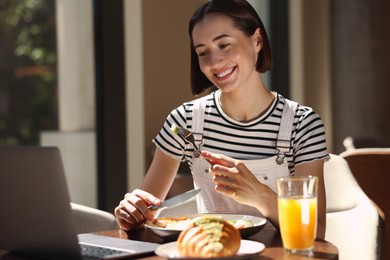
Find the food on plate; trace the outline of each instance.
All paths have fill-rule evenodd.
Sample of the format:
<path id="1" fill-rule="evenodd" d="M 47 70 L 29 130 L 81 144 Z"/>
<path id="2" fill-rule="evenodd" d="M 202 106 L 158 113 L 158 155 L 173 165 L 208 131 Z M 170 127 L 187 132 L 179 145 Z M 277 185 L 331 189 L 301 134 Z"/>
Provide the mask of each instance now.
<path id="1" fill-rule="evenodd" d="M 182 230 L 186 227 L 191 223 L 191 219 L 186 217 L 159 217 L 151 221 L 147 221 L 147 223 L 149 226 L 153 226 L 161 228 L 169 229 L 174 230 Z"/>
<path id="2" fill-rule="evenodd" d="M 155 219 L 152 221 L 147 221 L 148 226 L 163 228 L 173 230 L 177 230 L 181 231 L 182 230 L 190 223 L 192 219 L 188 217 L 183 216 L 181 217 L 159 217 Z M 242 219 L 231 219 L 226 221 L 233 225 L 236 229 L 242 229 L 247 228 L 254 227 L 254 224 L 252 220 Z"/>
<path id="3" fill-rule="evenodd" d="M 177 242 L 178 250 L 181 256 L 192 257 L 200 257 L 202 258 L 234 256 L 240 247 L 241 240 L 241 236 L 238 230 L 221 216 L 203 215 L 192 219 L 191 223 L 180 233 Z"/>
<path id="4" fill-rule="evenodd" d="M 254 225 L 253 221 L 249 220 L 241 219 L 237 220 L 228 220 L 229 223 L 233 225 L 236 229 L 241 229 L 245 228 L 254 227 Z"/>
<path id="5" fill-rule="evenodd" d="M 176 124 L 173 123 L 171 126 L 171 128 L 172 132 L 176 134 L 177 136 L 179 132 L 179 129 Z"/>

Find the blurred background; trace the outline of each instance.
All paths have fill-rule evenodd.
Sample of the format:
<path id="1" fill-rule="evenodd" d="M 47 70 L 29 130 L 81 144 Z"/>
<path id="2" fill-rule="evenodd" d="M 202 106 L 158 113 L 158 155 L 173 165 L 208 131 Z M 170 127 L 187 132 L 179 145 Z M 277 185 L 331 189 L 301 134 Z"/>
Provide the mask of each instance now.
<path id="1" fill-rule="evenodd" d="M 0 146 L 31 145 L 58 146 L 61 151 L 72 201 L 112 212 L 125 192 L 138 187 L 151 161 L 154 147 L 152 142 L 170 111 L 182 103 L 194 98 L 190 93 L 189 74 L 189 39 L 187 29 L 188 21 L 194 10 L 204 1 L 198 0 L 113 0 L 0 0 Z M 253 0 L 251 2 L 262 18 L 270 37 L 274 61 L 274 69 L 263 76 L 268 88 L 278 92 L 286 97 L 312 107 L 322 118 L 326 127 L 329 153 L 339 154 L 346 149 L 344 140 L 350 136 L 357 147 L 390 147 L 389 97 L 390 65 L 390 17 L 387 13 L 390 8 L 390 2 L 385 0 Z M 188 174 L 188 169 L 183 165 L 179 174 Z"/>

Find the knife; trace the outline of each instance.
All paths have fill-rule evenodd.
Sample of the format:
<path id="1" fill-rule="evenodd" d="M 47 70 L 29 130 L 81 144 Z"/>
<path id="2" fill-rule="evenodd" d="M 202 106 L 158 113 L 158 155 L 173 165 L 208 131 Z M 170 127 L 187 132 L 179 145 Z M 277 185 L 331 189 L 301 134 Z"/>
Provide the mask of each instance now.
<path id="1" fill-rule="evenodd" d="M 201 189 L 199 187 L 198 189 L 194 189 L 180 194 L 173 197 L 162 202 L 160 205 L 156 206 L 151 206 L 148 208 L 153 210 L 165 207 L 169 207 L 178 205 L 189 200 L 194 197 L 199 193 Z"/>

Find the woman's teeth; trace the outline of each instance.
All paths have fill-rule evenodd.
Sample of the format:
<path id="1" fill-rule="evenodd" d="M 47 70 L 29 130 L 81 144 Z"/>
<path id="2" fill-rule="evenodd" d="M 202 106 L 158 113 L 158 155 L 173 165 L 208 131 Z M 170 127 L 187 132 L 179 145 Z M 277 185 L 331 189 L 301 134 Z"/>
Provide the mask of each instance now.
<path id="1" fill-rule="evenodd" d="M 221 78 L 229 74 L 233 71 L 233 68 L 230 68 L 222 72 L 216 74 L 218 78 Z"/>

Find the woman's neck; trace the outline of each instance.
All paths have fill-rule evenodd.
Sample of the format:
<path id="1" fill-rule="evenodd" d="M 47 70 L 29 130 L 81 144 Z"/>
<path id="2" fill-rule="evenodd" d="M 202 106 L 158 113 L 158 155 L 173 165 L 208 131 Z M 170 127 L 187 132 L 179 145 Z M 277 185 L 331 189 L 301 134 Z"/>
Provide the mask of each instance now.
<path id="1" fill-rule="evenodd" d="M 220 93 L 218 101 L 222 109 L 226 115 L 235 120 L 244 123 L 252 121 L 262 116 L 269 108 L 272 104 L 276 96 L 276 93 L 272 93 L 262 85 L 261 87 L 257 87 L 249 90 L 237 91 L 225 93 L 223 92 Z"/>

